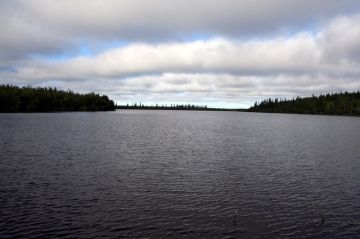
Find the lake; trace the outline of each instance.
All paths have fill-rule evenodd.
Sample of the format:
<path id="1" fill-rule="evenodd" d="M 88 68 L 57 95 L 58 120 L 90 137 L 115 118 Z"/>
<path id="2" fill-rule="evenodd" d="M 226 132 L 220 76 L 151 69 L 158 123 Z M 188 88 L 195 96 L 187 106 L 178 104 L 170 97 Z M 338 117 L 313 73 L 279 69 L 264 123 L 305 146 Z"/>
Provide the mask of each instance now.
<path id="1" fill-rule="evenodd" d="M 353 238 L 360 235 L 360 118 L 353 117 L 223 112 L 119 110 L 115 112 L 72 113 L 0 114 L 0 238 L 51 238 L 55 237 L 70 238 L 331 238 Z"/>

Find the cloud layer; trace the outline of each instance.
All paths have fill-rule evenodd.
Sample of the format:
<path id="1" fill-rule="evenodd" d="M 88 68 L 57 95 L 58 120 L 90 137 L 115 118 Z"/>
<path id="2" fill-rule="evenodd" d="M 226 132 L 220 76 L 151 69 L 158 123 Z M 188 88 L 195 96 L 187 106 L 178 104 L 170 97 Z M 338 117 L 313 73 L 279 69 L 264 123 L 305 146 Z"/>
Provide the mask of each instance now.
<path id="1" fill-rule="evenodd" d="M 33 53 L 42 54 L 55 54 L 78 46 L 85 43 L 93 47 L 111 41 L 125 40 L 132 41 L 148 41 L 181 40 L 204 35 L 211 36 L 243 37 L 260 36 L 265 34 L 272 35 L 297 30 L 301 27 L 311 27 L 316 28 L 318 24 L 338 14 L 346 13 L 360 8 L 360 2 L 356 0 L 319 0 L 315 1 L 305 0 L 290 1 L 286 0 L 254 0 L 250 1 L 228 0 L 219 1 L 215 0 L 175 1 L 161 0 L 109 0 L 105 1 L 69 0 L 60 1 L 54 0 L 5 0 L 0 2 L 0 12 L 1 32 L 0 45 L 1 51 L 0 56 L 3 60 L 8 58 L 17 59 Z"/>
<path id="2" fill-rule="evenodd" d="M 245 107 L 262 98 L 302 96 L 343 90 L 360 90 L 360 16 L 355 12 L 360 9 L 358 1 L 287 1 L 283 0 L 267 1 L 256 0 L 251 2 L 230 0 L 220 1 L 195 1 L 190 4 L 183 1 L 167 1 L 163 0 L 141 1 L 38 1 L 5 1 L 1 3 L 2 35 L 0 39 L 0 82 L 24 85 L 54 85 L 65 89 L 69 88 L 79 91 L 96 91 L 106 94 L 121 102 L 141 101 L 151 103 L 173 103 L 177 102 L 202 103 L 216 106 Z M 89 55 L 80 54 L 63 58 L 57 57 L 85 46 L 96 49 L 110 48 Z M 118 41 L 128 41 L 126 45 L 108 48 L 106 44 Z"/>

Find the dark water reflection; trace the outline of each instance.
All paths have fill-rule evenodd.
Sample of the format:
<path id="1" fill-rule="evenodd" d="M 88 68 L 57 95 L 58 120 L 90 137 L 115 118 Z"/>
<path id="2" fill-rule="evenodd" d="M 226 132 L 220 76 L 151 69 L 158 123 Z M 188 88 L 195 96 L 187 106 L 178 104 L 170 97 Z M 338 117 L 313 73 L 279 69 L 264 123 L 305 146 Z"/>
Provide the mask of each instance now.
<path id="1" fill-rule="evenodd" d="M 227 112 L 123 111 L 104 113 L 4 114 L 0 115 L 0 237 L 49 238 L 57 236 L 62 237 L 91 238 L 95 237 L 128 238 L 289 238 L 353 238 L 360 235 L 360 118 L 298 115 L 262 114 Z"/>

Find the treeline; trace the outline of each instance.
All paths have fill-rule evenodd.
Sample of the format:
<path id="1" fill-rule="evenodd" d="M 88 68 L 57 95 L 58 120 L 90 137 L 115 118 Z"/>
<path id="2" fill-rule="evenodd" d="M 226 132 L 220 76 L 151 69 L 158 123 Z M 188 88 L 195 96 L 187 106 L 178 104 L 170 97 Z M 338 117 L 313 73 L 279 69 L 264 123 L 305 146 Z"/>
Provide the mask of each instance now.
<path id="1" fill-rule="evenodd" d="M 352 93 L 347 92 L 341 93 L 336 93 L 317 96 L 308 97 L 304 98 L 297 97 L 290 100 L 274 99 L 267 99 L 260 102 L 261 103 L 256 102 L 248 111 L 255 112 L 284 113 L 316 114 L 337 115 L 360 115 L 360 91 Z"/>
<path id="2" fill-rule="evenodd" d="M 75 93 L 71 91 L 64 91 L 49 87 L 41 87 L 33 88 L 29 86 L 25 87 L 21 87 L 9 85 L 0 85 L 0 112 L 45 112 L 68 111 L 98 111 L 115 110 L 115 103 L 106 96 L 101 96 L 95 93 L 83 94 Z"/>
<path id="3" fill-rule="evenodd" d="M 160 105 L 159 104 L 153 105 L 145 105 L 141 103 L 132 103 L 134 104 L 129 105 L 131 104 L 117 106 L 118 109 L 145 109 L 164 110 L 208 110 L 208 109 L 206 105 L 202 106 L 190 104 L 183 105 L 185 104 L 180 104 Z"/>

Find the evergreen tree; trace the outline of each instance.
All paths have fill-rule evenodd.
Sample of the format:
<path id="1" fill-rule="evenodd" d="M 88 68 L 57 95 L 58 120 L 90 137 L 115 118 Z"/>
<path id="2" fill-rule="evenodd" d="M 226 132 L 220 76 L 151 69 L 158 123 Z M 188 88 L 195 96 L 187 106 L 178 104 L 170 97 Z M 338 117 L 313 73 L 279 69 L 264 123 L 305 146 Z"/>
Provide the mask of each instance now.
<path id="1" fill-rule="evenodd" d="M 335 93 L 317 96 L 308 97 L 304 98 L 297 97 L 290 100 L 277 100 L 279 99 L 272 100 L 271 98 L 264 100 L 259 103 L 255 102 L 254 106 L 249 109 L 249 111 L 256 112 L 290 113 L 313 114 L 345 115 L 360 115 L 360 92 L 358 91 L 353 93 L 346 92 L 342 93 Z"/>
<path id="2" fill-rule="evenodd" d="M 9 85 L 0 85 L 0 112 L 43 112 L 66 111 L 96 111 L 115 110 L 115 105 L 113 101 L 108 99 L 108 97 L 93 93 L 85 94 L 81 94 L 75 93 L 69 90 L 67 91 L 58 90 L 57 88 L 45 87 L 41 87 L 33 88 L 29 86 L 25 87 L 20 87 Z"/>

